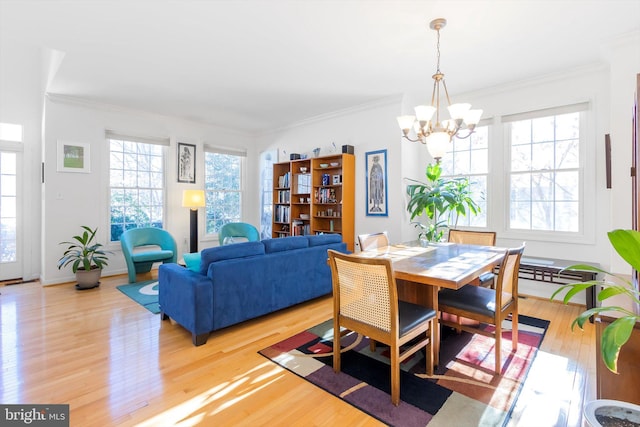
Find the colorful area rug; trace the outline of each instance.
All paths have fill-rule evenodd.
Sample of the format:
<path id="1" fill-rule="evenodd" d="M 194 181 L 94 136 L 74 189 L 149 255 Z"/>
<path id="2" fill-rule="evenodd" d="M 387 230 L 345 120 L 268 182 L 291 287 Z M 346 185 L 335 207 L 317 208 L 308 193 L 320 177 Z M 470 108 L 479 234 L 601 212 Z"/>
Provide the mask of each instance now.
<path id="1" fill-rule="evenodd" d="M 431 377 L 426 377 L 423 351 L 402 363 L 400 404 L 397 408 L 390 401 L 390 378 L 388 348 L 378 344 L 376 353 L 370 353 L 368 338 L 352 333 L 342 338 L 341 373 L 335 374 L 332 367 L 332 352 L 333 326 L 330 320 L 260 351 L 263 356 L 385 423 L 394 426 L 504 426 L 509 419 L 528 372 L 550 322 L 521 315 L 519 319 L 518 351 L 511 353 L 511 322 L 505 322 L 503 335 L 502 376 L 494 375 L 494 339 L 466 332 L 459 334 L 444 327 L 441 340 L 440 365 Z"/>
<path id="2" fill-rule="evenodd" d="M 158 281 L 155 280 L 141 282 L 117 286 L 120 291 L 156 315 L 160 312 L 158 292 Z"/>

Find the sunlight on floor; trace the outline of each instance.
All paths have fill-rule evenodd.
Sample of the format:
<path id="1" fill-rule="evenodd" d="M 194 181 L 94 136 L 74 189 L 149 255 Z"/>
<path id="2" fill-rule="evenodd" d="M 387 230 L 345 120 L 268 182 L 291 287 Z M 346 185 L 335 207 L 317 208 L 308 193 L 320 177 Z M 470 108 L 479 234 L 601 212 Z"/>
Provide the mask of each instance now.
<path id="1" fill-rule="evenodd" d="M 20 370 L 18 353 L 17 336 L 17 311 L 15 301 L 3 302 L 0 312 L 0 364 L 2 367 L 2 374 L 0 377 L 0 402 L 8 402 L 19 401 L 20 391 Z"/>
<path id="2" fill-rule="evenodd" d="M 267 361 L 240 376 L 235 377 L 232 381 L 220 384 L 185 401 L 143 422 L 136 425 L 136 427 L 154 427 L 160 425 L 170 425 L 184 427 L 199 425 L 207 417 L 212 417 L 240 401 L 262 390 L 280 379 L 284 375 L 283 369 Z M 248 384 L 257 384 L 261 383 L 258 387 L 254 386 L 248 388 Z M 246 392 L 244 388 L 251 391 Z"/>
<path id="3" fill-rule="evenodd" d="M 528 424 L 516 422 L 521 419 L 535 420 L 536 427 L 562 425 L 579 426 L 580 420 L 569 420 L 569 412 L 571 401 L 580 401 L 582 388 L 574 385 L 585 382 L 586 378 L 576 377 L 575 371 L 569 364 L 575 363 L 564 357 L 548 353 L 540 350 L 528 375 L 527 380 L 514 410 L 513 420 L 517 423 L 509 423 L 510 426 L 514 425 L 523 426 Z"/>

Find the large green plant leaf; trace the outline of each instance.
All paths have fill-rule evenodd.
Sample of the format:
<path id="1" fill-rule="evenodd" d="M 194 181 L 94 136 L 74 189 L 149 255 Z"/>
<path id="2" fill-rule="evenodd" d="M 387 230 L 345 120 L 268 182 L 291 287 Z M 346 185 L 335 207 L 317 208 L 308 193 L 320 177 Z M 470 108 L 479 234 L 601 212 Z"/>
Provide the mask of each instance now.
<path id="1" fill-rule="evenodd" d="M 629 339 L 633 329 L 640 317 L 626 308 L 619 306 L 602 306 L 586 310 L 573 320 L 571 327 L 572 331 L 577 324 L 581 329 L 591 316 L 603 313 L 615 313 L 620 316 L 604 329 L 601 339 L 601 354 L 603 361 L 610 371 L 617 373 L 617 360 L 621 348 Z M 565 304 L 578 293 L 593 285 L 597 286 L 599 290 L 597 297 L 598 301 L 602 302 L 614 296 L 625 296 L 634 304 L 640 304 L 638 292 L 629 281 L 620 276 L 611 273 L 605 270 L 585 264 L 577 264 L 566 268 L 565 270 L 600 272 L 607 277 L 615 278 L 616 282 L 610 282 L 605 279 L 565 285 L 554 292 L 550 299 L 554 299 L 559 293 L 568 290 L 563 299 Z M 612 246 L 620 256 L 636 270 L 640 271 L 640 232 L 632 230 L 613 230 L 607 234 Z"/>
<path id="2" fill-rule="evenodd" d="M 628 341 L 630 337 L 637 320 L 637 316 L 626 316 L 617 319 L 606 327 L 603 331 L 601 339 L 601 351 L 604 362 L 608 369 L 617 374 L 617 361 L 621 347 Z"/>
<path id="3" fill-rule="evenodd" d="M 620 256 L 637 271 L 640 271 L 640 232 L 633 230 L 627 230 L 619 229 L 608 232 L 608 237 L 613 247 Z"/>

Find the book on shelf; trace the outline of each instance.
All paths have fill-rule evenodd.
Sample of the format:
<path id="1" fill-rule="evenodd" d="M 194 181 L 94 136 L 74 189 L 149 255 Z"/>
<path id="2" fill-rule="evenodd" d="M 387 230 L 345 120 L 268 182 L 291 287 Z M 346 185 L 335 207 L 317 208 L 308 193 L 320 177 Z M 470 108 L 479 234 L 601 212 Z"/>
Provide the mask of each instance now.
<path id="1" fill-rule="evenodd" d="M 278 193 L 278 203 L 289 203 L 290 201 L 290 190 L 279 190 Z"/>
<path id="2" fill-rule="evenodd" d="M 284 175 L 280 175 L 278 179 L 278 187 L 281 188 L 288 188 L 290 185 L 290 172 L 286 172 Z"/>
<path id="3" fill-rule="evenodd" d="M 290 214 L 290 207 L 288 206 L 276 206 L 275 213 L 274 211 L 275 217 L 275 222 L 283 223 L 287 223 L 289 222 Z"/>

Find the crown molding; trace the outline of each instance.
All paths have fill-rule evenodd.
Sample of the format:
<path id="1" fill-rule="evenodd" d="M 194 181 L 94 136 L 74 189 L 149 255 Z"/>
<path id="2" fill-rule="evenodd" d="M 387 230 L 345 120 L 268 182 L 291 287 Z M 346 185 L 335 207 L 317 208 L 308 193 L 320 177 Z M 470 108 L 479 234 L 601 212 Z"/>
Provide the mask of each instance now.
<path id="1" fill-rule="evenodd" d="M 129 107 L 92 100 L 85 98 L 48 92 L 44 94 L 51 102 L 70 105 L 74 105 L 114 112 L 123 113 L 132 113 L 155 118 L 160 117 L 170 119 L 183 121 L 201 125 L 214 127 L 230 134 L 245 138 L 253 138 L 256 136 L 254 133 L 241 131 L 233 128 L 229 128 L 205 121 L 196 119 L 177 116 L 173 116 Z"/>
<path id="2" fill-rule="evenodd" d="M 311 117 L 280 127 L 266 131 L 258 132 L 254 134 L 257 137 L 261 137 L 270 135 L 301 127 L 328 120 L 385 106 L 402 103 L 403 95 L 392 95 L 387 97 L 379 98 L 370 102 L 360 104 Z"/>

